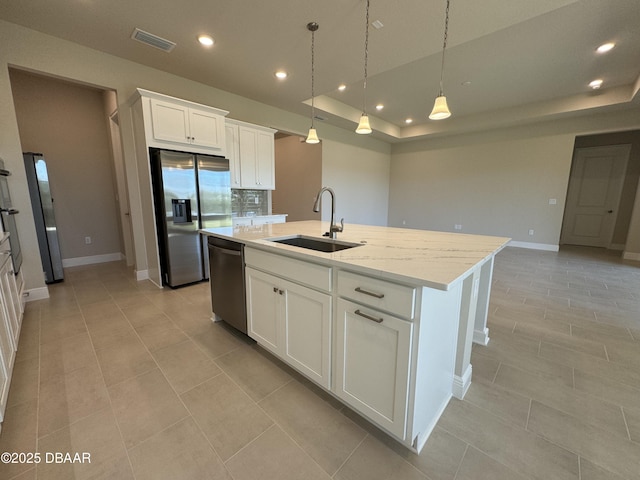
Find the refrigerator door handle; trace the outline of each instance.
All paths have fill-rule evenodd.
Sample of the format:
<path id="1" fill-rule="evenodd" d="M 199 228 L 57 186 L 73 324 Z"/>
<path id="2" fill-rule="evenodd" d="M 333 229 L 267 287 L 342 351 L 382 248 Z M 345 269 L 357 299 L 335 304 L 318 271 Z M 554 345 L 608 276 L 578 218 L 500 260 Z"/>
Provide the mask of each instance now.
<path id="1" fill-rule="evenodd" d="M 0 213 L 5 213 L 9 215 L 15 215 L 19 213 L 19 210 L 11 208 L 9 209 L 1 208 L 0 211 Z"/>

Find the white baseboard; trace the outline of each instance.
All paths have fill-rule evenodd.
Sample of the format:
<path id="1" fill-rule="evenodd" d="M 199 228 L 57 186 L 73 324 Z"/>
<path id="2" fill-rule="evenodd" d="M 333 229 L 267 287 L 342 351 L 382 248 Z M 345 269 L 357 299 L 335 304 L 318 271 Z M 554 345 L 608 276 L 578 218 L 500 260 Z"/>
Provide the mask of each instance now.
<path id="1" fill-rule="evenodd" d="M 630 260 L 636 260 L 640 261 L 640 253 L 628 252 L 625 251 L 623 254 L 623 259 Z"/>
<path id="2" fill-rule="evenodd" d="M 149 274 L 148 270 L 136 270 L 135 273 L 137 282 L 138 281 L 140 281 L 149 279 Z"/>
<path id="3" fill-rule="evenodd" d="M 507 246 L 530 249 L 557 252 L 559 251 L 559 245 L 536 243 L 529 242 L 515 241 L 511 240 Z"/>
<path id="4" fill-rule="evenodd" d="M 489 342 L 490 338 L 489 337 L 489 329 L 485 327 L 484 330 L 474 330 L 473 335 L 473 343 L 479 344 L 483 346 L 487 346 Z"/>
<path id="5" fill-rule="evenodd" d="M 63 259 L 62 262 L 64 268 L 70 267 L 103 263 L 122 260 L 125 257 L 119 252 L 116 253 L 72 258 Z"/>
<path id="6" fill-rule="evenodd" d="M 453 396 L 458 399 L 462 400 L 467 392 L 471 384 L 472 370 L 472 366 L 469 364 L 466 370 L 462 376 L 454 375 L 452 391 Z"/>
<path id="7" fill-rule="evenodd" d="M 25 302 L 29 302 L 49 298 L 49 292 L 48 287 L 44 286 L 46 287 L 42 287 L 25 290 L 24 294 Z"/>

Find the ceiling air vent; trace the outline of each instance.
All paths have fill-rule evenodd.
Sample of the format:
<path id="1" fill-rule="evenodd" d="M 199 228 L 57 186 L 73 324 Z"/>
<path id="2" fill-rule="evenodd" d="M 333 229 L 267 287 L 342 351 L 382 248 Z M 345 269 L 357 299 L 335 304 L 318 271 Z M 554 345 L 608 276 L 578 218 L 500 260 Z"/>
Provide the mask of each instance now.
<path id="1" fill-rule="evenodd" d="M 162 50 L 166 52 L 171 52 L 176 45 L 176 43 L 167 40 L 160 37 L 136 28 L 130 37 L 135 40 L 148 45 Z"/>

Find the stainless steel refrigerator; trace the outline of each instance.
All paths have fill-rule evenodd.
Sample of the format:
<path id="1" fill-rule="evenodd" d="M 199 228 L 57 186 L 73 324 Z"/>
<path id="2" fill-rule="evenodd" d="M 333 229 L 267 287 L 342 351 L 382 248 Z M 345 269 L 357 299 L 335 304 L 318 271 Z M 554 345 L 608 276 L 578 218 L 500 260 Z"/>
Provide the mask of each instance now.
<path id="1" fill-rule="evenodd" d="M 23 156 L 34 218 L 40 253 L 46 284 L 62 281 L 64 277 L 62 261 L 59 244 L 52 197 L 46 162 L 42 154 L 38 153 L 26 152 Z"/>
<path id="2" fill-rule="evenodd" d="M 176 287 L 205 280 L 209 277 L 208 251 L 206 243 L 197 231 L 202 228 L 209 228 L 231 226 L 231 195 L 229 161 L 222 157 L 204 155 L 157 149 L 150 149 L 152 178 L 161 268 L 163 283 L 171 287 Z"/>

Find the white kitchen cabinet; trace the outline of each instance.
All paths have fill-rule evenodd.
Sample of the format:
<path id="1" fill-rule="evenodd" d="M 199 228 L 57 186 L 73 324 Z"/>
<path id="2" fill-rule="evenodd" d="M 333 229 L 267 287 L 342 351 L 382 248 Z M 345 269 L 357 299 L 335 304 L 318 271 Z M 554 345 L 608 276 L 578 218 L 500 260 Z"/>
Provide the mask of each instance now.
<path id="1" fill-rule="evenodd" d="M 228 129 L 226 138 L 233 142 L 237 137 L 237 151 L 238 159 L 231 162 L 232 188 L 275 190 L 275 170 L 274 137 L 276 130 L 235 120 L 227 120 Z M 239 179 L 239 188 L 233 183 Z M 232 151 L 235 147 L 228 146 L 228 150 Z"/>
<path id="2" fill-rule="evenodd" d="M 353 408 L 398 437 L 405 438 L 407 426 L 407 415 L 412 337 L 413 323 L 343 299 L 338 299 L 336 331 L 335 394 Z"/>
<path id="3" fill-rule="evenodd" d="M 240 156 L 239 133 L 239 124 L 228 121 L 225 124 L 227 158 L 229 159 L 231 188 L 241 188 L 241 173 Z"/>
<path id="4" fill-rule="evenodd" d="M 293 281 L 250 267 L 246 267 L 248 334 L 265 348 L 321 386 L 328 389 L 330 385 L 331 325 L 331 311 L 332 299 L 330 295 L 299 284 Z"/>
<path id="5" fill-rule="evenodd" d="M 138 96 L 141 100 L 144 120 L 144 134 L 146 146 L 199 153 L 226 156 L 226 143 L 225 118 L 227 111 L 150 91 L 138 89 Z"/>

